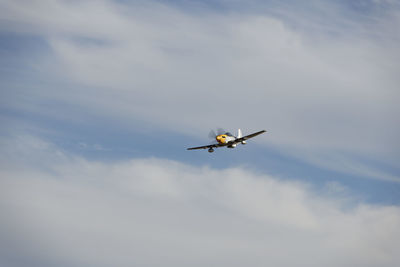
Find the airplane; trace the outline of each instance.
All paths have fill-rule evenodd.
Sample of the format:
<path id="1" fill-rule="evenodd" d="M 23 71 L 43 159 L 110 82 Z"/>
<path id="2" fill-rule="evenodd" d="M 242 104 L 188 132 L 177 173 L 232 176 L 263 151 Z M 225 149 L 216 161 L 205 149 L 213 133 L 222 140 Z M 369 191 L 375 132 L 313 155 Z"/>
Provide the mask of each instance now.
<path id="1" fill-rule="evenodd" d="M 231 134 L 232 133 L 226 132 L 222 129 L 219 129 L 217 134 L 216 135 L 214 131 L 211 131 L 209 137 L 215 138 L 217 142 L 218 143 L 203 146 L 187 148 L 187 150 L 207 149 L 210 153 L 214 152 L 214 148 L 227 146 L 225 147 L 230 148 L 234 148 L 236 147 L 238 143 L 245 144 L 246 144 L 246 140 L 252 138 L 265 132 L 267 131 L 265 130 L 259 131 L 252 134 L 246 136 L 242 136 L 242 133 L 240 129 L 238 129 L 238 133 L 236 137 Z"/>

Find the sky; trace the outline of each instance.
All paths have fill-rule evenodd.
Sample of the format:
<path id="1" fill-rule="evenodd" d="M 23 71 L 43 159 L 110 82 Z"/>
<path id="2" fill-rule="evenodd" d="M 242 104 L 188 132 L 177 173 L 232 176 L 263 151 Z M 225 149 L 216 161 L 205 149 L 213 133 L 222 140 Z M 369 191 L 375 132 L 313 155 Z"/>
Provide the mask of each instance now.
<path id="1" fill-rule="evenodd" d="M 7 266 L 370 266 L 399 266 L 400 224 L 400 109 L 398 104 L 400 79 L 400 2 L 395 0 L 268 1 L 250 0 L 169 1 L 87 0 L 0 0 L 0 236 L 0 266 Z M 219 148 L 213 154 L 206 151 L 186 151 L 188 147 L 205 145 L 211 142 L 207 134 L 219 127 L 236 134 L 239 127 L 245 135 L 265 128 L 267 132 L 234 149 Z"/>

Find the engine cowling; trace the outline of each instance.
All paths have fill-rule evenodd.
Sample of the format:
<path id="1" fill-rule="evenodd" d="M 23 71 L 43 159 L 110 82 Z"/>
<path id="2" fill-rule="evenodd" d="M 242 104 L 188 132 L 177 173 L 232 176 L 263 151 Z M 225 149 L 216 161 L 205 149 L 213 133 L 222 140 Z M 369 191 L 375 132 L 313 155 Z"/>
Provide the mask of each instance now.
<path id="1" fill-rule="evenodd" d="M 214 152 L 214 149 L 213 148 L 209 148 L 208 151 L 210 153 Z"/>
<path id="2" fill-rule="evenodd" d="M 241 141 L 241 144 L 245 145 L 247 142 L 245 141 Z"/>
<path id="3" fill-rule="evenodd" d="M 236 144 L 232 144 L 227 147 L 229 148 L 234 148 L 238 145 Z"/>

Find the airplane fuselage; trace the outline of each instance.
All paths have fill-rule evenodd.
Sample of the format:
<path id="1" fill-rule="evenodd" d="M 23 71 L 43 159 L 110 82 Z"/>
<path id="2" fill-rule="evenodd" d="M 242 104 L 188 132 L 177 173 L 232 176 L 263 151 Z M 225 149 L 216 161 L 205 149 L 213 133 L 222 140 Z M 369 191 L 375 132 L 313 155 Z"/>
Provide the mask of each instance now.
<path id="1" fill-rule="evenodd" d="M 227 145 L 228 148 L 234 148 L 236 147 L 238 142 L 235 142 L 238 138 L 228 133 L 224 134 L 223 134 L 216 136 L 216 138 L 217 142 L 222 145 Z M 239 141 L 240 143 L 245 144 L 246 144 L 246 141 L 242 140 L 243 141 Z M 240 134 L 237 136 L 241 136 L 241 132 Z"/>
<path id="2" fill-rule="evenodd" d="M 236 137 L 226 134 L 223 134 L 216 136 L 216 139 L 218 143 L 222 144 L 226 144 L 228 143 L 236 140 Z"/>

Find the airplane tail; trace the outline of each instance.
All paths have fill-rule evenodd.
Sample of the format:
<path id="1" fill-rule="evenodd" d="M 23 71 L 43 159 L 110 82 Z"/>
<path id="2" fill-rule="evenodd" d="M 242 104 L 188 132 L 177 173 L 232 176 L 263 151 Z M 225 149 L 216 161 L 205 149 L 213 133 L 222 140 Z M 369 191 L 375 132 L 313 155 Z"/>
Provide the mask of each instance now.
<path id="1" fill-rule="evenodd" d="M 242 134 L 241 129 L 238 129 L 238 131 L 237 138 L 241 138 L 242 136 Z"/>

